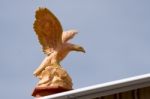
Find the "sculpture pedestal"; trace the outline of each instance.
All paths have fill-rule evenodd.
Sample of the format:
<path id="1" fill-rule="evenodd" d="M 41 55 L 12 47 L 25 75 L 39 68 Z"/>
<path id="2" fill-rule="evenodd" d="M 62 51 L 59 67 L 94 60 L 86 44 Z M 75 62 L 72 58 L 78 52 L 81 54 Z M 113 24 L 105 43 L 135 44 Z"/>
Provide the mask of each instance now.
<path id="1" fill-rule="evenodd" d="M 34 90 L 32 94 L 32 96 L 36 97 L 40 97 L 49 95 L 62 92 L 72 90 L 72 81 L 70 77 L 66 71 L 61 67 L 58 67 L 48 66 L 41 72 L 42 73 L 38 75 L 38 77 L 40 80 Z"/>
<path id="2" fill-rule="evenodd" d="M 73 89 L 68 89 L 60 87 L 36 87 L 33 92 L 32 95 L 33 96 L 37 98 L 45 96 L 54 94 L 67 91 L 71 90 Z"/>

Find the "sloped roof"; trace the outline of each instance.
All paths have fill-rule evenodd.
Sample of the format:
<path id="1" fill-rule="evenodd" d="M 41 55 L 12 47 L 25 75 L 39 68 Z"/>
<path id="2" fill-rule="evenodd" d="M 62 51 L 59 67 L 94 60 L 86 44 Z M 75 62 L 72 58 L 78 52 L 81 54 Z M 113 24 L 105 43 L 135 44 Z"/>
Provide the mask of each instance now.
<path id="1" fill-rule="evenodd" d="M 96 85 L 83 88 L 72 90 L 73 91 L 64 92 L 52 95 L 47 96 L 40 98 L 37 99 L 89 99 L 97 97 L 104 96 L 117 93 L 127 91 L 136 89 L 145 87 L 150 86 L 150 73 L 148 74 L 146 74 L 132 77 L 119 80 L 114 81 L 101 84 Z"/>

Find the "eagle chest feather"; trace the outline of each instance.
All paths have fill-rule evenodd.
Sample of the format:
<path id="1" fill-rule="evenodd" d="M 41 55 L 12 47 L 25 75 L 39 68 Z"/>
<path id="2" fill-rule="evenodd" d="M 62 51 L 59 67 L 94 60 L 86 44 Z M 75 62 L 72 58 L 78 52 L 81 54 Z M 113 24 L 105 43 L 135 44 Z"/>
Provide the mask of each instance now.
<path id="1" fill-rule="evenodd" d="M 67 44 L 63 44 L 63 45 L 59 51 L 58 52 L 58 58 L 59 62 L 63 60 L 68 54 L 70 52 L 70 48 Z"/>

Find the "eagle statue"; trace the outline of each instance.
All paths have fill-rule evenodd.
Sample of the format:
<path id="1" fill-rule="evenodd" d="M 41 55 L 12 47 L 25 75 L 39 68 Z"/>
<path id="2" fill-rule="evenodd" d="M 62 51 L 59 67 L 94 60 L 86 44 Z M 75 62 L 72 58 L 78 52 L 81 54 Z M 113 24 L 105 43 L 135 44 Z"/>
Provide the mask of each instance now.
<path id="1" fill-rule="evenodd" d="M 42 45 L 43 51 L 46 55 L 46 57 L 42 62 L 40 66 L 35 70 L 33 74 L 36 76 L 37 76 L 48 66 L 60 67 L 60 61 L 61 61 L 65 58 L 68 53 L 72 51 L 85 52 L 84 48 L 78 45 L 67 42 L 74 37 L 77 33 L 77 32 L 78 31 L 74 30 L 63 31 L 62 27 L 59 21 L 53 13 L 46 8 L 39 8 L 36 12 L 35 17 L 35 21 L 33 25 L 34 30 L 36 34 L 41 45 Z"/>

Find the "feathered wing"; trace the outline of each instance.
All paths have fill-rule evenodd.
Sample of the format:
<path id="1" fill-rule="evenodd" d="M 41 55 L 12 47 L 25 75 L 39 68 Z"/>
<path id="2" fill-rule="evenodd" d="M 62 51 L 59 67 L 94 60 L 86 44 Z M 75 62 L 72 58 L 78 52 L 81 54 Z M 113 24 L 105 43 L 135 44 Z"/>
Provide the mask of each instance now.
<path id="1" fill-rule="evenodd" d="M 52 52 L 54 50 L 59 46 L 62 44 L 62 34 L 63 30 L 61 25 L 59 21 L 53 13 L 46 8 L 39 8 L 36 12 L 35 16 L 36 20 L 35 19 L 34 25 L 33 27 L 38 37 L 39 41 L 43 48 L 43 52 L 46 54 L 48 54 Z"/>
<path id="2" fill-rule="evenodd" d="M 77 31 L 75 30 L 71 30 L 67 31 L 64 31 L 62 35 L 62 41 L 63 43 L 66 42 L 74 37 L 77 33 Z"/>

